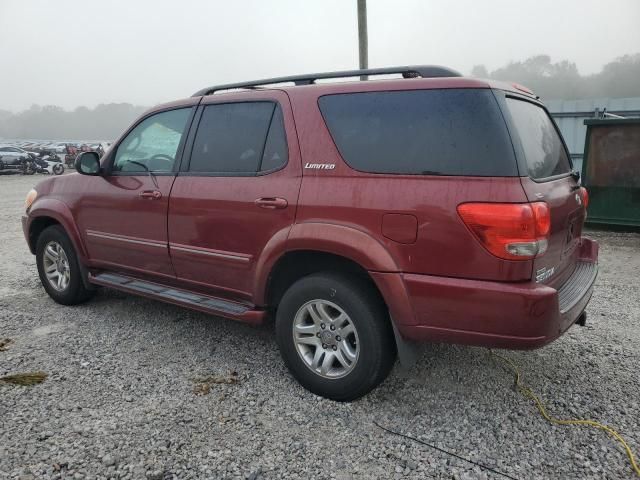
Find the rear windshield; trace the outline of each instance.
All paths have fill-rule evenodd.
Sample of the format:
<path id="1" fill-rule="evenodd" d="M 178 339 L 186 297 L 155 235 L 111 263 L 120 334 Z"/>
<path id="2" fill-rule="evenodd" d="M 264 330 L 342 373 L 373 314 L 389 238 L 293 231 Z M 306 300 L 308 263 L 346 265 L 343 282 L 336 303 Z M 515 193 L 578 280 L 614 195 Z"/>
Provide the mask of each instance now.
<path id="1" fill-rule="evenodd" d="M 396 174 L 455 175 L 480 176 L 517 176 L 517 167 L 512 147 L 505 123 L 492 92 L 487 89 L 433 89 L 427 90 L 373 92 L 329 95 L 319 98 L 319 107 L 335 143 L 346 163 L 354 169 L 367 172 Z"/>
<path id="2" fill-rule="evenodd" d="M 547 112 L 541 107 L 526 101 L 507 98 L 507 105 L 524 151 L 529 176 L 534 179 L 542 179 L 570 172 L 571 168 L 569 158 L 559 135 Z"/>

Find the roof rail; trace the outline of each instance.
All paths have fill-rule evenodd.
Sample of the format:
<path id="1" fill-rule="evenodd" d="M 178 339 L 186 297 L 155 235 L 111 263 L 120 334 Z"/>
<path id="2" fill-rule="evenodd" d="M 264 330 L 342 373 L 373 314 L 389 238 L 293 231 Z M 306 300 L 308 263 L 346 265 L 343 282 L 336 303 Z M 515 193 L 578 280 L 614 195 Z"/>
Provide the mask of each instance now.
<path id="1" fill-rule="evenodd" d="M 323 79 L 339 78 L 376 75 L 401 74 L 405 78 L 409 78 L 420 77 L 424 78 L 443 77 L 458 77 L 463 76 L 458 72 L 446 67 L 427 65 L 421 66 L 407 66 L 380 68 L 339 71 L 271 78 L 246 82 L 226 84 L 204 88 L 191 96 L 195 97 L 213 94 L 217 91 L 247 88 L 253 88 L 266 85 L 282 83 L 293 83 L 297 86 L 314 84 L 316 80 Z"/>

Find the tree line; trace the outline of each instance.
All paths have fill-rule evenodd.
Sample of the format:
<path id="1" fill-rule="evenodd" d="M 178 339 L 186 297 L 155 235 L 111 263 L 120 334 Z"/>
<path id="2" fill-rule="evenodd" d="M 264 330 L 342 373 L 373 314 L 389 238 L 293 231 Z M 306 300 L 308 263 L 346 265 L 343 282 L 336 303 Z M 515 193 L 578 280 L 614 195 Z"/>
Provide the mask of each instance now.
<path id="1" fill-rule="evenodd" d="M 583 76 L 579 74 L 576 64 L 565 60 L 553 63 L 549 55 L 538 55 L 519 62 L 511 62 L 505 66 L 489 72 L 484 65 L 475 65 L 471 72 L 472 76 L 519 83 L 531 89 L 544 100 L 557 99 L 572 99 L 609 97 L 618 98 L 640 96 L 640 53 L 620 57 L 611 62 L 604 65 L 601 71 L 595 74 Z"/>
<path id="2" fill-rule="evenodd" d="M 101 104 L 92 109 L 82 106 L 72 111 L 67 111 L 58 106 L 42 106 L 34 105 L 29 109 L 15 114 L 5 110 L 0 110 L 0 138 L 52 140 L 98 140 L 111 141 L 118 137 L 128 125 L 148 107 L 135 106 L 128 103 L 112 103 L 110 104 Z"/>
<path id="3" fill-rule="evenodd" d="M 503 67 L 490 71 L 483 65 L 475 65 L 471 72 L 472 76 L 520 83 L 530 88 L 545 100 L 608 97 L 640 97 L 640 54 L 622 56 L 605 65 L 599 73 L 583 76 L 579 74 L 576 64 L 567 60 L 563 60 L 553 63 L 550 56 L 546 55 L 533 56 L 523 61 L 511 62 Z M 67 111 L 57 106 L 33 106 L 29 109 L 18 113 L 0 110 L 0 138 L 7 138 L 71 140 L 113 140 L 147 108 L 126 103 L 99 104 L 92 109 L 82 106 L 72 111 Z"/>

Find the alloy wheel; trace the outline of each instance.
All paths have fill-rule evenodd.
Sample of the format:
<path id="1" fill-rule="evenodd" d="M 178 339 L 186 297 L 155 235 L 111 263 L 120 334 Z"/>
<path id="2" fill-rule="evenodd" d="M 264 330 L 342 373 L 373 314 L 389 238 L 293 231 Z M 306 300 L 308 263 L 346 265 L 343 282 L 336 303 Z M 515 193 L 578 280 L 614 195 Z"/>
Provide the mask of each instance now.
<path id="1" fill-rule="evenodd" d="M 68 287 L 70 280 L 70 265 L 66 253 L 61 245 L 55 241 L 50 241 L 45 247 L 43 254 L 43 266 L 46 277 L 51 287 L 58 291 L 63 291 Z"/>
<path id="2" fill-rule="evenodd" d="M 347 313 L 339 306 L 327 300 L 315 299 L 303 304 L 295 315 L 293 323 L 293 338 L 297 352 L 307 367 L 320 376 L 324 378 L 334 379 L 343 377 L 352 371 L 358 361 L 360 349 L 360 344 L 355 326 Z"/>

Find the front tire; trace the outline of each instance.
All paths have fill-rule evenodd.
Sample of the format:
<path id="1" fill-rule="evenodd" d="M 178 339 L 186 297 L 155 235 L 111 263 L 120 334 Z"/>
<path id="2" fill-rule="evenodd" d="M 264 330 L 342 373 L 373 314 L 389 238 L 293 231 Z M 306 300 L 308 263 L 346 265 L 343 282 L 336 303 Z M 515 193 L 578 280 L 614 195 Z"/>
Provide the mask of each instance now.
<path id="1" fill-rule="evenodd" d="M 278 307 L 276 318 L 276 335 L 281 354 L 287 367 L 299 383 L 311 392 L 333 400 L 342 401 L 354 400 L 368 393 L 386 378 L 394 363 L 396 354 L 393 333 L 385 305 L 371 286 L 357 277 L 326 273 L 318 273 L 303 278 L 294 283 L 285 293 Z"/>
<path id="2" fill-rule="evenodd" d="M 56 163 L 52 168 L 52 170 L 55 175 L 59 175 L 63 174 L 65 169 L 63 164 L 61 163 Z"/>
<path id="3" fill-rule="evenodd" d="M 65 305 L 75 305 L 86 301 L 93 295 L 93 291 L 86 289 L 82 279 L 82 274 L 74 247 L 63 228 L 57 224 L 45 229 L 38 238 L 36 246 L 36 257 L 38 272 L 43 286 L 51 298 L 58 303 Z"/>

